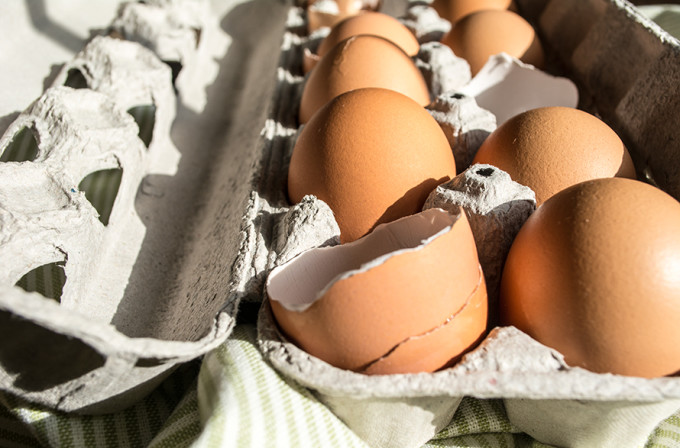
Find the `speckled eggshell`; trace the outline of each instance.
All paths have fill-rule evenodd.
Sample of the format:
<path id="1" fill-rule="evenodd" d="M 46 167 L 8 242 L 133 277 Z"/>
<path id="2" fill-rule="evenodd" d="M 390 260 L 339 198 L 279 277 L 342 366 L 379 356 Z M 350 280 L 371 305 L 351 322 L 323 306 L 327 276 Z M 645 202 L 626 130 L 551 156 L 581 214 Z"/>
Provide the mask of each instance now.
<path id="1" fill-rule="evenodd" d="M 311 194 L 328 204 L 334 213 L 341 231 L 341 242 L 353 241 L 369 232 L 377 225 L 420 211 L 430 192 L 438 185 L 454 177 L 456 173 L 454 158 L 445 135 L 435 120 L 415 101 L 397 92 L 379 88 L 366 88 L 348 92 L 337 97 L 320 110 L 305 126 L 301 132 L 292 153 L 288 176 L 288 193 L 290 201 L 297 204 L 306 195 Z"/>
<path id="2" fill-rule="evenodd" d="M 468 62 L 473 76 L 483 67 L 491 56 L 504 52 L 526 63 L 542 68 L 544 64 L 544 53 L 540 42 L 532 26 L 524 19 L 514 12 L 505 10 L 483 10 L 466 15 L 460 19 L 442 39 L 442 43 L 450 47 L 456 56 L 463 58 Z"/>
<path id="3" fill-rule="evenodd" d="M 309 251 L 271 272 L 267 282 L 267 292 L 275 319 L 286 336 L 308 353 L 337 367 L 368 374 L 382 374 L 428 372 L 448 366 L 477 344 L 484 335 L 487 317 L 486 291 L 471 230 L 464 213 L 459 209 L 455 216 L 440 209 L 430 210 L 382 225 L 369 235 L 352 243 Z"/>
<path id="4" fill-rule="evenodd" d="M 530 110 L 511 118 L 490 134 L 478 150 L 473 162 L 491 164 L 507 172 L 515 182 L 531 187 L 535 193 L 538 206 L 562 189 L 583 181 L 614 176 L 635 178 L 635 170 L 631 157 L 618 135 L 607 125 L 596 117 L 578 109 L 563 107 L 544 107 Z"/>
<path id="5" fill-rule="evenodd" d="M 350 90 L 367 87 L 380 87 L 394 90 L 408 96 L 422 106 L 429 104 L 430 98 L 426 83 L 421 73 L 411 58 L 395 44 L 381 37 L 368 35 L 352 36 L 338 43 L 322 58 L 310 73 L 303 89 L 299 112 L 300 123 L 306 123 L 318 109 L 335 97 Z"/>
<path id="6" fill-rule="evenodd" d="M 509 9 L 515 11 L 516 7 L 514 1 L 510 0 L 434 0 L 432 5 L 442 18 L 444 18 L 454 23 L 467 15 L 478 11 L 490 9 L 501 10 L 505 10 Z"/>
<path id="7" fill-rule="evenodd" d="M 597 372 L 646 377 L 674 374 L 680 370 L 680 215 L 680 203 L 657 188 L 632 179 L 610 178 L 584 182 L 562 191 L 544 203 L 526 222 L 513 243 L 503 273 L 500 296 L 504 323 L 516 326 L 542 343 L 560 351 L 568 364 Z"/>

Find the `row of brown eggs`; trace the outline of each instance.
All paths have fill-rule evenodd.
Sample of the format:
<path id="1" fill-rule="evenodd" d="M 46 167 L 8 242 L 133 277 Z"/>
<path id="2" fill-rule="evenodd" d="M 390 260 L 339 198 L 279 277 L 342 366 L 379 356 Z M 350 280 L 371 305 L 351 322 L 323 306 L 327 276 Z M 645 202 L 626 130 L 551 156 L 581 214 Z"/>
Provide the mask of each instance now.
<path id="1" fill-rule="evenodd" d="M 272 311 L 285 334 L 306 351 L 338 367 L 379 374 L 435 370 L 451 364 L 484 337 L 487 308 L 483 279 L 476 256 L 458 256 L 473 240 L 464 212 L 444 226 L 434 212 L 418 214 L 429 193 L 439 184 L 455 176 L 455 160 L 439 126 L 423 108 L 430 100 L 424 81 L 410 58 L 418 49 L 417 41 L 397 20 L 379 13 L 365 13 L 337 23 L 322 44 L 306 83 L 300 107 L 300 121 L 305 124 L 291 157 L 287 192 L 293 204 L 312 194 L 330 205 L 341 229 L 342 246 L 311 251 L 272 272 L 268 285 Z M 508 258 L 501 287 L 503 323 L 514 325 L 566 355 L 567 362 L 596 371 L 645 376 L 669 375 L 679 369 L 680 361 L 673 348 L 680 340 L 670 327 L 680 311 L 680 235 L 668 230 L 680 223 L 680 204 L 656 188 L 631 180 L 590 180 L 618 176 L 635 178 L 633 163 L 622 141 L 606 124 L 590 114 L 571 108 L 540 108 L 522 113 L 503 124 L 484 142 L 473 162 L 493 164 L 509 173 L 514 180 L 535 190 L 539 207 L 520 232 Z M 484 60 L 491 55 L 480 48 L 479 30 L 504 29 L 503 20 L 524 25 L 522 18 L 502 9 L 513 6 L 507 2 L 491 2 L 496 10 L 462 12 L 474 2 L 434 2 L 441 14 L 450 14 L 454 27 L 443 39 L 478 72 L 474 51 Z M 509 34 L 524 36 L 524 42 L 501 49 L 539 65 L 543 56 L 533 30 Z M 293 284 L 309 281 L 310 272 L 326 280 L 310 281 L 316 287 L 301 293 Z M 286 300 L 305 302 L 303 307 L 286 306 Z M 331 251 L 353 253 L 353 262 Z M 424 222 L 440 224 L 428 231 Z M 456 233 L 466 237 L 444 237 Z"/>
<path id="2" fill-rule="evenodd" d="M 473 75 L 477 73 L 486 63 L 489 57 L 500 52 L 504 52 L 538 68 L 542 68 L 544 64 L 544 53 L 541 43 L 532 26 L 516 12 L 516 5 L 510 0 L 457 0 L 453 1 L 439 0 L 433 3 L 434 8 L 445 18 L 452 22 L 455 26 L 443 37 L 442 42 L 450 47 L 456 55 L 466 60 L 469 64 Z"/>
<path id="3" fill-rule="evenodd" d="M 427 196 L 438 185 L 456 176 L 456 165 L 449 143 L 439 125 L 424 108 L 431 100 L 424 78 L 412 60 L 420 46 L 411 32 L 394 18 L 377 12 L 368 12 L 337 23 L 319 46 L 301 97 L 299 119 L 304 125 L 292 153 L 288 178 L 288 196 L 294 204 L 311 194 L 330 205 L 341 232 L 341 246 L 310 251 L 272 272 L 267 286 L 273 313 L 285 334 L 307 352 L 336 366 L 369 374 L 403 373 L 436 370 L 447 366 L 476 345 L 485 335 L 487 318 L 486 290 L 470 226 L 464 213 L 453 216 L 441 210 L 420 213 Z M 316 287 L 301 289 L 294 284 L 309 283 L 310 270 L 314 273 Z M 285 308 L 286 299 L 298 306 Z"/>

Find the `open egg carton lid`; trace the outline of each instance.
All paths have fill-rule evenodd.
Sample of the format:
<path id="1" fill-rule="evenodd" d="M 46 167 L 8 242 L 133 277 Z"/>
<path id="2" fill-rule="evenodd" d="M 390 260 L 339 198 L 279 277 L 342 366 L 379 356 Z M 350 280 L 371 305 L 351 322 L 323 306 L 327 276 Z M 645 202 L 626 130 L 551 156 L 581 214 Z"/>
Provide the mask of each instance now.
<path id="1" fill-rule="evenodd" d="M 162 381 L 180 363 L 195 359 L 222 343 L 232 331 L 245 276 L 231 275 L 242 267 L 249 243 L 240 229 L 251 191 L 251 178 L 259 163 L 259 153 L 254 151 L 271 97 L 287 6 L 276 1 L 265 8 L 252 2 L 160 1 L 122 2 L 108 28 L 93 38 L 51 78 L 51 85 L 8 125 L 0 140 L 0 211 L 2 278 L 0 289 L 0 389 L 59 411 L 90 413 L 114 412 L 138 401 Z M 268 17 L 260 33 L 232 24 Z M 227 21 L 232 34 L 227 36 L 218 18 Z"/>
<path id="2" fill-rule="evenodd" d="M 266 300 L 258 318 L 259 344 L 267 359 L 282 373 L 309 388 L 351 428 L 372 446 L 418 446 L 428 440 L 449 421 L 463 396 L 503 399 L 511 422 L 540 441 L 561 446 L 641 446 L 655 425 L 680 408 L 680 379 L 673 377 L 647 379 L 595 373 L 566 365 L 561 355 L 512 327 L 498 327 L 492 330 L 483 343 L 452 368 L 430 374 L 389 375 L 367 376 L 335 368 L 295 347 L 278 329 Z M 579 106 L 597 114 L 619 134 L 632 153 L 639 171 L 677 199 L 680 195 L 680 179 L 678 173 L 680 98 L 680 43 L 625 1 L 595 0 L 576 4 L 567 2 L 519 0 L 520 13 L 535 26 L 551 54 L 551 73 L 571 78 L 581 94 Z M 260 245 L 252 249 L 261 256 L 254 258 L 252 290 L 246 301 L 258 307 L 267 273 L 307 248 L 337 243 L 339 237 L 331 216 L 322 203 L 310 199 L 291 207 L 285 198 L 287 168 L 298 131 L 296 117 L 304 76 L 301 68 L 305 50 L 314 47 L 324 32 L 307 33 L 303 4 L 290 12 L 279 64 L 275 105 L 264 129 L 262 176 L 254 194 L 253 214 L 261 218 L 252 221 L 251 231 Z M 410 6 L 424 8 L 423 2 L 389 2 L 398 17 Z"/>

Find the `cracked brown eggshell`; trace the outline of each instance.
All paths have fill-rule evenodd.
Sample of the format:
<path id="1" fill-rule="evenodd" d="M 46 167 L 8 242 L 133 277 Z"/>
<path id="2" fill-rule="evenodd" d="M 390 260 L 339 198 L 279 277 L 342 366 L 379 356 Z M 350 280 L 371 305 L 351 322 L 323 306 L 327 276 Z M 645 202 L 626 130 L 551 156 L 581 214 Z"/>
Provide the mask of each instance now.
<path id="1" fill-rule="evenodd" d="M 561 352 L 569 365 L 582 367 L 595 372 L 647 377 L 670 375 L 680 371 L 680 231 L 680 203 L 659 189 L 636 180 L 617 178 L 609 178 L 582 182 L 558 193 L 547 201 L 527 220 L 513 243 L 503 272 L 500 294 L 503 322 L 517 327 L 544 344 Z"/>
<path id="2" fill-rule="evenodd" d="M 380 87 L 397 91 L 409 97 L 422 106 L 430 104 L 430 96 L 425 80 L 413 61 L 402 49 L 392 42 L 382 37 L 369 35 L 351 36 L 338 43 L 323 57 L 309 74 L 304 86 L 300 103 L 299 116 L 300 123 L 306 123 L 318 109 L 337 96 L 345 92 L 361 88 Z"/>
<path id="3" fill-rule="evenodd" d="M 283 333 L 306 352 L 337 367 L 368 374 L 380 374 L 430 372 L 448 366 L 477 344 L 484 337 L 487 320 L 487 302 L 485 285 L 473 237 L 465 214 L 459 209 L 456 216 L 436 208 L 376 227 L 374 232 L 353 243 L 311 250 L 272 271 L 267 282 L 267 291 L 273 314 Z"/>
<path id="4" fill-rule="evenodd" d="M 463 58 L 468 62 L 473 76 L 478 73 L 488 60 L 492 56 L 503 52 L 526 63 L 542 68 L 544 64 L 544 54 L 542 46 L 532 26 L 521 16 L 511 11 L 490 9 L 474 12 L 463 17 L 453 27 L 442 39 L 442 43 L 450 47 L 456 56 Z"/>
<path id="5" fill-rule="evenodd" d="M 341 242 L 354 241 L 372 230 L 376 225 L 419 212 L 431 191 L 438 185 L 454 177 L 456 173 L 454 157 L 445 135 L 437 123 L 427 111 L 413 100 L 395 91 L 378 88 L 368 88 L 350 91 L 335 98 L 320 110 L 301 131 L 292 153 L 288 175 L 288 196 L 292 203 L 298 203 L 307 195 L 313 195 L 328 204 L 334 214 L 341 231 Z"/>
<path id="6" fill-rule="evenodd" d="M 493 165 L 507 172 L 514 181 L 531 188 L 536 194 L 537 205 L 541 204 L 557 192 L 580 182 L 598 178 L 615 177 L 636 178 L 635 168 L 628 152 L 620 138 L 608 125 L 589 113 L 569 107 L 544 107 L 530 110 L 512 117 L 491 133 L 480 147 L 472 163 L 481 163 Z"/>

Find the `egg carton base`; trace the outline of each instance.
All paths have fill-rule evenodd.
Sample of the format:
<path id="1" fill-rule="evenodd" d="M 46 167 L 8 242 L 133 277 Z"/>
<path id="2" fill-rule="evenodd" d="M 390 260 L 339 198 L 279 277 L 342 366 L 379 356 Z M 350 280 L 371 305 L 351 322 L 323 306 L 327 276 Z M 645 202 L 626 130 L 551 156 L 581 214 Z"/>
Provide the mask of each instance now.
<path id="1" fill-rule="evenodd" d="M 557 352 L 536 342 L 512 326 L 495 328 L 481 345 L 465 357 L 455 367 L 432 373 L 369 376 L 336 368 L 308 354 L 286 339 L 276 325 L 269 306 L 266 302 L 260 310 L 258 324 L 258 344 L 265 358 L 279 371 L 309 389 L 370 446 L 383 447 L 419 447 L 447 425 L 464 396 L 486 399 L 503 399 L 511 423 L 541 442 L 558 446 L 589 447 L 640 447 L 656 426 L 680 408 L 680 391 L 676 379 L 661 379 L 654 384 L 644 379 L 602 375 L 567 366 Z"/>
<path id="2" fill-rule="evenodd" d="M 303 352 L 281 334 L 274 321 L 265 296 L 260 295 L 264 300 L 258 316 L 258 342 L 265 358 L 286 376 L 309 388 L 371 446 L 418 446 L 431 438 L 457 407 L 463 396 L 504 399 L 512 423 L 538 440 L 560 446 L 598 446 L 625 447 L 642 445 L 656 425 L 680 408 L 680 383 L 676 377 L 647 379 L 595 373 L 567 366 L 559 353 L 540 344 L 512 327 L 494 328 L 481 345 L 467 355 L 455 366 L 440 372 L 408 375 L 366 376 L 335 368 Z M 294 142 L 296 112 L 300 89 L 304 80 L 300 71 L 302 48 L 308 45 L 302 32 L 303 14 L 294 7 L 289 16 L 289 31 L 285 34 L 279 68 L 281 89 L 275 98 L 276 107 L 266 128 L 287 141 L 285 150 L 268 158 L 262 167 L 270 177 L 280 176 L 279 181 L 269 180 L 269 187 L 285 188 L 287 165 Z M 266 205 L 276 210 L 276 218 L 260 234 L 279 238 L 265 246 L 252 249 L 260 253 L 258 289 L 262 287 L 268 271 L 280 261 L 304 250 L 333 240 L 338 235 L 318 201 L 311 197 L 301 208 L 303 215 L 311 217 L 318 213 L 325 217 L 317 227 L 310 224 L 289 226 L 287 231 L 279 234 L 274 229 L 284 228 L 280 221 L 295 209 L 287 204 L 281 190 L 256 194 L 273 200 Z M 620 23 L 635 34 L 641 25 L 648 30 L 648 24 L 635 17 L 630 19 L 630 8 L 622 3 L 593 0 L 571 22 L 595 9 L 615 8 L 618 19 L 623 14 L 628 18 Z M 586 89 L 587 83 L 577 80 L 595 111 L 611 122 L 605 100 Z M 546 3 L 526 0 L 519 5 L 534 22 L 546 9 Z M 397 445 L 379 428 L 403 428 L 403 445 Z M 677 69 L 668 58 L 660 58 L 666 64 L 663 78 L 668 80 L 669 67 Z M 278 259 L 287 239 L 292 240 L 289 254 Z M 640 70 L 640 66 L 611 68 L 610 77 L 618 70 Z M 607 35 L 598 34 L 598 46 L 607 47 Z M 551 42 L 552 56 L 561 61 L 561 54 Z M 658 38 L 657 30 L 652 30 L 661 46 L 676 45 Z M 304 235 L 312 229 L 319 233 L 305 242 Z M 594 77 L 593 89 L 607 80 Z M 575 72 L 574 67 L 565 63 L 560 66 Z M 252 291 L 253 301 L 258 299 L 257 289 Z M 407 8 L 409 2 L 401 2 L 399 7 Z M 411 421 L 409 413 L 420 416 Z M 571 36 L 572 42 L 584 38 Z M 608 20 L 603 16 L 597 16 L 597 20 Z M 658 98 L 661 88 L 653 93 Z"/>

